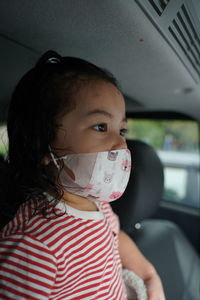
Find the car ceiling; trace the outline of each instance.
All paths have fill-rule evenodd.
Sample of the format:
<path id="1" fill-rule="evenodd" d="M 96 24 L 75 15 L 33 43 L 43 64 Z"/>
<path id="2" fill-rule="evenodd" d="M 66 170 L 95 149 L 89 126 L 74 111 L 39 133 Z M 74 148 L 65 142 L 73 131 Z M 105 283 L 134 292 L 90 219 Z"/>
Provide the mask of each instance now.
<path id="1" fill-rule="evenodd" d="M 13 88 L 24 73 L 34 65 L 39 56 L 48 49 L 54 50 L 65 56 L 75 56 L 83 58 L 111 71 L 117 78 L 127 101 L 127 111 L 168 111 L 181 112 L 200 120 L 200 79 L 185 62 L 183 54 L 167 37 L 160 21 L 165 19 L 165 25 L 170 16 L 176 16 L 177 10 L 184 2 L 187 7 L 191 5 L 196 18 L 195 23 L 200 33 L 200 5 L 199 0 L 180 0 L 162 1 L 168 3 L 161 19 L 148 9 L 151 1 L 145 0 L 64 0 L 0 0 L 0 63 L 1 89 L 0 98 L 2 117 L 9 101 Z M 143 8 L 145 3 L 147 8 Z"/>

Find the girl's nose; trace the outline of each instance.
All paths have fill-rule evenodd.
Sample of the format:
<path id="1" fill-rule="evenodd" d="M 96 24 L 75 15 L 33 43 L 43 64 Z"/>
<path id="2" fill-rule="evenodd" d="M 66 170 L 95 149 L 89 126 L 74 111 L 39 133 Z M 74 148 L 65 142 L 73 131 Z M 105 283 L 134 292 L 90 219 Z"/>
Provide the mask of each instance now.
<path id="1" fill-rule="evenodd" d="M 114 150 L 127 148 L 127 144 L 125 138 L 125 137 L 118 135 L 117 136 L 116 135 L 114 139 L 113 137 L 111 148 L 111 150 Z"/>

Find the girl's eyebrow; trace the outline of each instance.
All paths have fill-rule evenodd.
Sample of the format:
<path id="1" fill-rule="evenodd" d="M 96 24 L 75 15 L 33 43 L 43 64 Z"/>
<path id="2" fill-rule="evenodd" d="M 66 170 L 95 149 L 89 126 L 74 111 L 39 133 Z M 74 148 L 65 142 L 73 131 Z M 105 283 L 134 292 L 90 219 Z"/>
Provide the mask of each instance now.
<path id="1" fill-rule="evenodd" d="M 104 110 L 98 109 L 94 109 L 96 110 L 89 111 L 86 115 L 86 116 L 90 116 L 96 114 L 104 115 L 105 116 L 110 118 L 111 120 L 113 117 L 114 116 L 110 113 Z M 127 118 L 125 116 L 122 120 L 122 122 L 127 122 Z"/>

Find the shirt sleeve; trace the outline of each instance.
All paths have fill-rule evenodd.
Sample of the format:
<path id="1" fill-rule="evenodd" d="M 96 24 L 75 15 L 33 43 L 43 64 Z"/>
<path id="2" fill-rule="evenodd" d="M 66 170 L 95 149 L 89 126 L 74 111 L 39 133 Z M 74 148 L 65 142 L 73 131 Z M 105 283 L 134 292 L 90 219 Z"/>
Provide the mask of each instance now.
<path id="1" fill-rule="evenodd" d="M 26 299 L 39 300 L 48 299 L 55 281 L 57 268 L 56 263 L 56 259 L 46 245 L 39 241 L 35 237 L 24 235 L 20 235 L 16 234 L 0 240 L 0 299 Z"/>

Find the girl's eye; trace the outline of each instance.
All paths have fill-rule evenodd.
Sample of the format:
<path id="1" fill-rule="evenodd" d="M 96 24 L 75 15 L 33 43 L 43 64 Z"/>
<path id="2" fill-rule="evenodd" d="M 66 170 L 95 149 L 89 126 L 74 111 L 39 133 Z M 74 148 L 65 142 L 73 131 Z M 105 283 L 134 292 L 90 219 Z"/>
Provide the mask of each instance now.
<path id="1" fill-rule="evenodd" d="M 128 130 L 124 128 L 125 129 L 121 129 L 120 132 L 121 137 L 122 136 L 125 136 Z"/>
<path id="2" fill-rule="evenodd" d="M 107 129 L 107 124 L 98 124 L 94 126 L 93 125 L 93 129 L 97 130 L 95 131 L 106 132 L 108 128 Z"/>
<path id="3" fill-rule="evenodd" d="M 98 124 L 93 126 L 92 128 L 97 131 L 102 132 L 106 132 L 108 131 L 108 127 L 107 124 L 103 123 L 102 124 Z M 125 128 L 120 130 L 120 134 L 121 136 L 125 136 L 128 130 Z"/>

